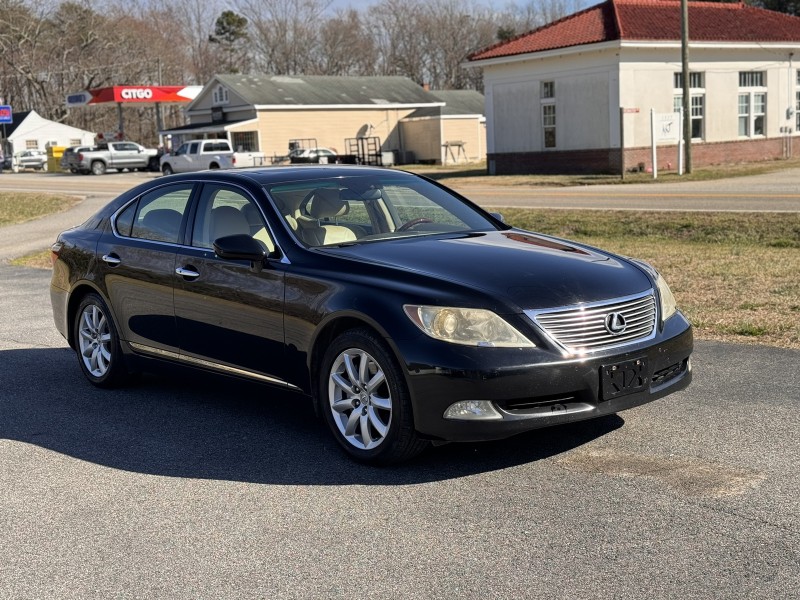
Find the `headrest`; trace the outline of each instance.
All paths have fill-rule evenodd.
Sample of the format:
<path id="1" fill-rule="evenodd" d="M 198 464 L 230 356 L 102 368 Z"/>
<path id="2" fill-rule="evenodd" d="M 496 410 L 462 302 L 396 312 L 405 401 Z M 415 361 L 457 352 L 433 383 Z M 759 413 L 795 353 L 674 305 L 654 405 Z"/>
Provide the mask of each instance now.
<path id="1" fill-rule="evenodd" d="M 221 206 L 212 210 L 211 215 L 211 239 L 214 240 L 221 237 L 238 234 L 250 234 L 250 226 L 245 217 L 239 210 L 231 206 Z"/>
<path id="2" fill-rule="evenodd" d="M 318 188 L 314 193 L 309 212 L 313 218 L 318 219 L 343 216 L 349 212 L 349 204 L 345 201 L 341 200 L 339 194 L 339 190 L 334 188 Z"/>

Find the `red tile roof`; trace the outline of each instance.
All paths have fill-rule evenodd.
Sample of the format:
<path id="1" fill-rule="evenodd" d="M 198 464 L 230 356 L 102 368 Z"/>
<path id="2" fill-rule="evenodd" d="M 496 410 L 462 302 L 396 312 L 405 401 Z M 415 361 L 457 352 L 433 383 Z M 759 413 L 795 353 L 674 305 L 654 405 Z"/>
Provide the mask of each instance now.
<path id="1" fill-rule="evenodd" d="M 475 61 L 617 40 L 634 41 L 680 41 L 681 6 L 679 0 L 608 0 L 603 3 L 584 10 L 507 41 L 496 44 L 470 56 L 468 60 Z M 689 39 L 695 41 L 718 42 L 800 42 L 800 18 L 739 3 L 705 2 L 689 2 Z"/>

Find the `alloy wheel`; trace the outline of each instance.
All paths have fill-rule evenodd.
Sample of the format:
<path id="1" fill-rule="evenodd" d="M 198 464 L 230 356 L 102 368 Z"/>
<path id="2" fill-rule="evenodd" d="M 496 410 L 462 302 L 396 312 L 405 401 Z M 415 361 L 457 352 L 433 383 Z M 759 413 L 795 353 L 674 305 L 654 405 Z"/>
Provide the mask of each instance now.
<path id="1" fill-rule="evenodd" d="M 100 378 L 106 375 L 111 367 L 112 349 L 113 340 L 108 319 L 99 306 L 92 304 L 87 304 L 80 315 L 78 330 L 78 340 L 80 356 L 86 369 L 92 376 Z"/>
<path id="2" fill-rule="evenodd" d="M 369 450 L 376 448 L 385 440 L 390 428 L 393 409 L 392 399 L 385 373 L 380 365 L 370 354 L 359 348 L 351 348 L 340 353 L 331 366 L 329 377 L 328 392 L 329 404 L 334 423 L 345 440 L 356 449 Z"/>

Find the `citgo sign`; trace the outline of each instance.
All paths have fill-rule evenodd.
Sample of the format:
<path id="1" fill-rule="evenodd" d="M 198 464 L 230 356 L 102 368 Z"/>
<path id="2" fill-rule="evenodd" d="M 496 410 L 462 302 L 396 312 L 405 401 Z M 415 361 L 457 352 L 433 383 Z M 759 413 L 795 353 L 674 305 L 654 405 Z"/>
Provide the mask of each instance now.
<path id="1" fill-rule="evenodd" d="M 122 88 L 119 93 L 121 98 L 127 100 L 132 100 L 136 99 L 145 100 L 153 99 L 153 90 L 150 88 Z"/>
<path id="2" fill-rule="evenodd" d="M 0 105 L 0 123 L 13 123 L 13 115 L 11 106 L 5 105 Z"/>

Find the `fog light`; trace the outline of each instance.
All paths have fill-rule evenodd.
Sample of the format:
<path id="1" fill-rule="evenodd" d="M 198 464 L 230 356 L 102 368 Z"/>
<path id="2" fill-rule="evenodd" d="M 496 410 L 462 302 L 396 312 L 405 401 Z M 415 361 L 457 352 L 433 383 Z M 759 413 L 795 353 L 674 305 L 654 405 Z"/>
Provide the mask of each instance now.
<path id="1" fill-rule="evenodd" d="M 459 420 L 499 420 L 503 418 L 490 401 L 469 400 L 457 402 L 448 407 L 444 414 L 444 419 Z"/>

